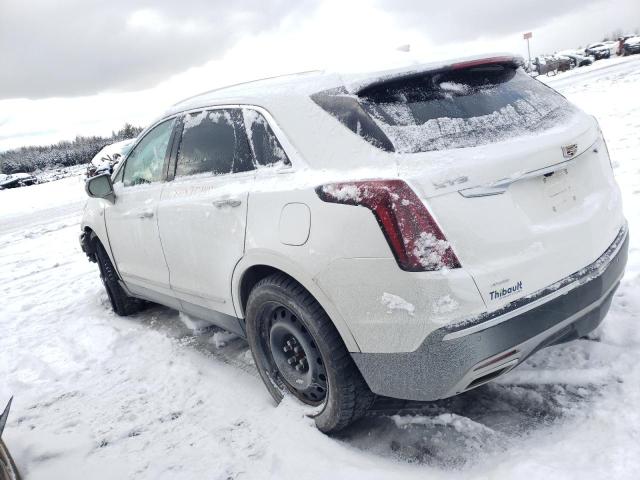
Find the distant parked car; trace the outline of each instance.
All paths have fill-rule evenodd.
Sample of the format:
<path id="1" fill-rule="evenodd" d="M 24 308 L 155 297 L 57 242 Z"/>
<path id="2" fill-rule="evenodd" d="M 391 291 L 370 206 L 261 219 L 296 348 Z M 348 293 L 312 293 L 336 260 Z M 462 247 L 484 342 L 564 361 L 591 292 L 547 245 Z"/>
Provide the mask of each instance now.
<path id="1" fill-rule="evenodd" d="M 573 68 L 591 65 L 594 61 L 589 57 L 584 56 L 576 53 L 572 53 L 566 52 L 568 53 L 561 53 L 557 56 L 568 58 L 571 64 L 571 68 Z"/>
<path id="2" fill-rule="evenodd" d="M 640 36 L 637 36 L 626 39 L 623 45 L 623 55 L 627 56 L 633 54 L 640 53 Z"/>
<path id="3" fill-rule="evenodd" d="M 604 43 L 594 43 L 585 48 L 585 53 L 586 55 L 594 57 L 595 60 L 605 59 L 610 58 L 611 54 L 611 47 Z"/>
<path id="4" fill-rule="evenodd" d="M 2 175 L 0 178 L 0 189 L 4 189 L 13 188 L 32 185 L 38 183 L 38 181 L 36 177 L 28 173 L 15 173 L 8 175 Z"/>
<path id="5" fill-rule="evenodd" d="M 638 36 L 635 34 L 626 34 L 619 37 L 616 43 L 616 49 L 615 51 L 616 55 L 621 56 L 625 54 L 624 51 L 624 46 L 625 42 L 629 39 Z"/>
<path id="6" fill-rule="evenodd" d="M 119 162 L 129 151 L 134 139 L 129 139 L 105 146 L 93 157 L 87 169 L 87 177 L 91 177 L 102 174 L 107 173 L 111 174 Z"/>
<path id="7" fill-rule="evenodd" d="M 539 74 L 544 74 L 548 75 L 552 73 L 555 75 L 559 72 L 563 72 L 571 69 L 571 60 L 567 57 L 548 55 L 541 55 L 543 56 L 536 57 L 533 62 Z"/>

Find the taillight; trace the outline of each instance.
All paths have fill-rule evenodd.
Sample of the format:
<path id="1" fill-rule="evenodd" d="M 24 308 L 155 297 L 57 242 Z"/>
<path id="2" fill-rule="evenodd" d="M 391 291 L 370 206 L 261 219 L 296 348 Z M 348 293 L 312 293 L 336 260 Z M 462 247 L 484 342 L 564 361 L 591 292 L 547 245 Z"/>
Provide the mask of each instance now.
<path id="1" fill-rule="evenodd" d="M 371 210 L 378 222 L 395 257 L 400 268 L 407 271 L 433 271 L 445 269 L 459 268 L 460 264 L 449 243 L 433 218 L 423 203 L 409 186 L 403 180 L 370 180 L 328 184 L 316 188 L 317 195 L 324 201 L 334 203 L 363 206 Z"/>

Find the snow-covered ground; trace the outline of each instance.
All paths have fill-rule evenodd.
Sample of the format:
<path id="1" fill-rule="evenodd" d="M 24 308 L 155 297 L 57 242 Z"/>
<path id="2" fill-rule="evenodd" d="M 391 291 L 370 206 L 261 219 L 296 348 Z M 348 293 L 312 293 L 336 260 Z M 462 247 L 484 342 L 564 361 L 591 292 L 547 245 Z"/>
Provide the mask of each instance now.
<path id="1" fill-rule="evenodd" d="M 245 343 L 229 334 L 191 322 L 172 310 L 156 307 L 125 320 L 112 315 L 95 266 L 87 262 L 78 245 L 78 224 L 84 195 L 82 177 L 71 177 L 47 184 L 0 192 L 0 404 L 15 394 L 14 407 L 4 436 L 25 479 L 168 478 L 172 479 L 315 478 L 349 479 L 442 478 L 523 478 L 532 479 L 640 478 L 640 239 L 640 151 L 640 55 L 576 70 L 545 80 L 601 121 L 622 190 L 632 235 L 628 271 L 596 340 L 582 340 L 544 350 L 499 381 L 452 399 L 432 403 L 421 415 L 391 416 L 366 419 L 336 439 L 321 435 L 296 404 L 287 401 L 275 409 L 250 361 Z"/>

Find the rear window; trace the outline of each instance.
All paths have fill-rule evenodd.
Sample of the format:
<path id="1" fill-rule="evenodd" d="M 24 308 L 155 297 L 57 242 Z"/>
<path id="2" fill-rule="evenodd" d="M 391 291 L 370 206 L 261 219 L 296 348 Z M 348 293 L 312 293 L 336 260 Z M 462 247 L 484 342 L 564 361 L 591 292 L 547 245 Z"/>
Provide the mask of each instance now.
<path id="1" fill-rule="evenodd" d="M 563 97 L 548 87 L 527 75 L 523 70 L 504 65 L 489 65 L 469 69 L 437 71 L 374 85 L 359 92 L 358 97 L 359 105 L 371 118 L 393 145 L 393 150 L 402 153 L 412 153 L 454 148 L 470 147 L 499 141 L 516 136 L 538 132 L 557 124 L 572 115 L 576 111 Z"/>

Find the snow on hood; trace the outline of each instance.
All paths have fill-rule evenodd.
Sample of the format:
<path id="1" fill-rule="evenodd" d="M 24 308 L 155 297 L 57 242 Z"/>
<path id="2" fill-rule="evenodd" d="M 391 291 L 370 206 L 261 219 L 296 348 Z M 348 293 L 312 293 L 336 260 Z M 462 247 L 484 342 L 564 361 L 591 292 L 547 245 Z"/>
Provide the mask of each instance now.
<path id="1" fill-rule="evenodd" d="M 115 159 L 115 155 L 124 156 L 129 150 L 135 139 L 129 139 L 111 144 L 104 147 L 94 156 L 91 162 L 95 167 L 100 167 L 111 162 L 110 161 Z"/>

